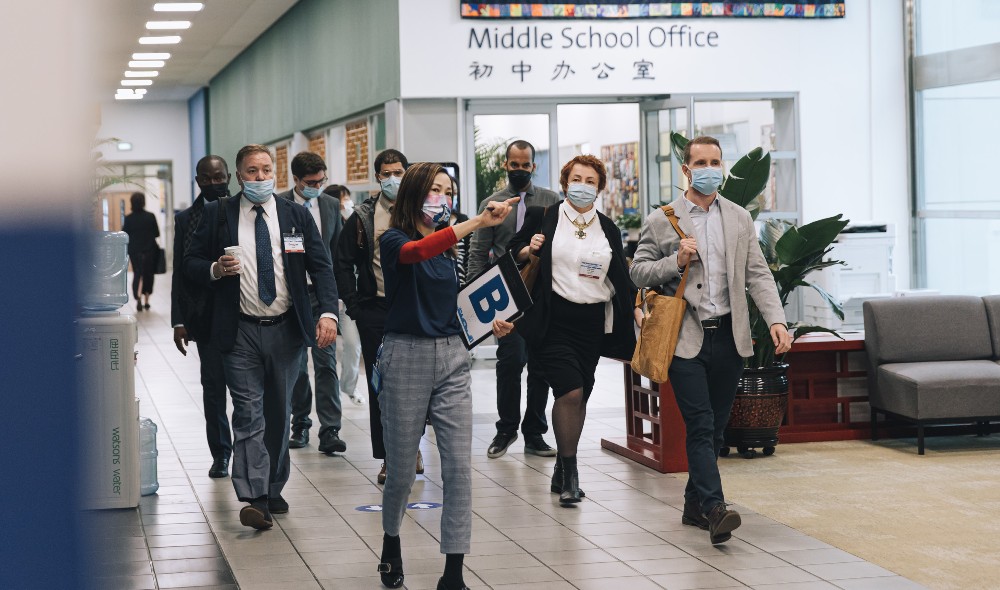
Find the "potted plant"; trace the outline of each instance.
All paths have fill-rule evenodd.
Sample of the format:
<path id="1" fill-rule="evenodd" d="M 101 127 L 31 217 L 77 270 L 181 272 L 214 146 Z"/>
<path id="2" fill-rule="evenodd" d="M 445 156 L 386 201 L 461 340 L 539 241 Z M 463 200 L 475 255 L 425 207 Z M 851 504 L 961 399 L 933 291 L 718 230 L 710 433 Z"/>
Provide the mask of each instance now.
<path id="1" fill-rule="evenodd" d="M 742 455 L 748 458 L 754 456 L 753 447 L 761 446 L 765 455 L 773 454 L 778 432 L 786 411 L 788 390 L 787 367 L 783 355 L 777 359 L 767 323 L 748 293 L 747 297 L 754 356 L 747 359 L 725 435 L 726 445 L 735 446 Z M 818 292 L 839 318 L 844 319 L 843 310 L 837 301 L 818 285 L 805 280 L 811 272 L 844 262 L 826 259 L 836 238 L 849 222 L 839 214 L 799 226 L 787 221 L 771 218 L 763 222 L 759 236 L 759 243 L 775 282 L 782 305 L 787 305 L 789 296 L 799 287 L 811 288 Z M 758 147 L 746 154 L 735 163 L 718 191 L 723 197 L 747 209 L 756 221 L 762 207 L 762 193 L 770 177 L 770 154 Z M 788 327 L 794 340 L 808 333 L 825 332 L 839 336 L 835 331 L 821 326 L 791 323 Z M 674 153 L 679 157 L 688 139 L 674 132 L 670 137 Z M 720 454 L 729 454 L 726 446 Z"/>
<path id="2" fill-rule="evenodd" d="M 620 228 L 626 230 L 628 235 L 628 241 L 633 242 L 638 241 L 638 236 L 642 223 L 642 217 L 638 212 L 621 214 L 615 221 L 616 225 Z"/>

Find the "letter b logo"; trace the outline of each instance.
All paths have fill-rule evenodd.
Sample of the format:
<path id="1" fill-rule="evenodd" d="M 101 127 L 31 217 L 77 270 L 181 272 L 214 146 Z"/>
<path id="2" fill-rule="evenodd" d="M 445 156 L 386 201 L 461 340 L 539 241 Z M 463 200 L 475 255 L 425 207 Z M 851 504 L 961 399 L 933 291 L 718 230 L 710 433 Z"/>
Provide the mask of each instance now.
<path id="1" fill-rule="evenodd" d="M 496 313 L 507 308 L 510 302 L 510 298 L 501 276 L 498 275 L 470 294 L 469 298 L 478 319 L 483 324 L 489 324 L 495 319 Z"/>

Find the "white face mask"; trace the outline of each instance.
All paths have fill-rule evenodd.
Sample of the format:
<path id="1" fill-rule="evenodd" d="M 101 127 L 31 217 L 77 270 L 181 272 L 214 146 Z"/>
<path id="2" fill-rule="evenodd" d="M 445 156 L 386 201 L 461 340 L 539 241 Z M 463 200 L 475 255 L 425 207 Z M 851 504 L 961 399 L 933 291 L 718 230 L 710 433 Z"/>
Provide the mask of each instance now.
<path id="1" fill-rule="evenodd" d="M 342 202 L 341 214 L 345 220 L 349 218 L 352 214 L 354 210 L 354 203 L 351 199 Z"/>

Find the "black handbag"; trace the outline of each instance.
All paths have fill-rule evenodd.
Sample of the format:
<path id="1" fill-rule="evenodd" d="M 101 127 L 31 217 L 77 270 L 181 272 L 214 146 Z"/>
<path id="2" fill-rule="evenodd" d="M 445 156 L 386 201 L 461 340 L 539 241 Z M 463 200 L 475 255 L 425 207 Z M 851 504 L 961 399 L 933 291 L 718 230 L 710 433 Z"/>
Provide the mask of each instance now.
<path id="1" fill-rule="evenodd" d="M 166 274 L 166 263 L 165 248 L 157 248 L 155 264 L 155 274 Z"/>

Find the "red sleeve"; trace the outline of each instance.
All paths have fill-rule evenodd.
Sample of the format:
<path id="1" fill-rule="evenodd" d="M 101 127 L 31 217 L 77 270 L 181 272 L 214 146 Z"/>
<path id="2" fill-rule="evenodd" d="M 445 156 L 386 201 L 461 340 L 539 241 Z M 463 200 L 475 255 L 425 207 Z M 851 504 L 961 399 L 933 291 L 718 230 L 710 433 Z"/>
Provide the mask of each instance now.
<path id="1" fill-rule="evenodd" d="M 411 241 L 403 245 L 399 254 L 399 262 L 403 264 L 414 264 L 427 260 L 444 252 L 458 242 L 454 229 L 450 226 L 433 233 L 419 240 Z"/>

